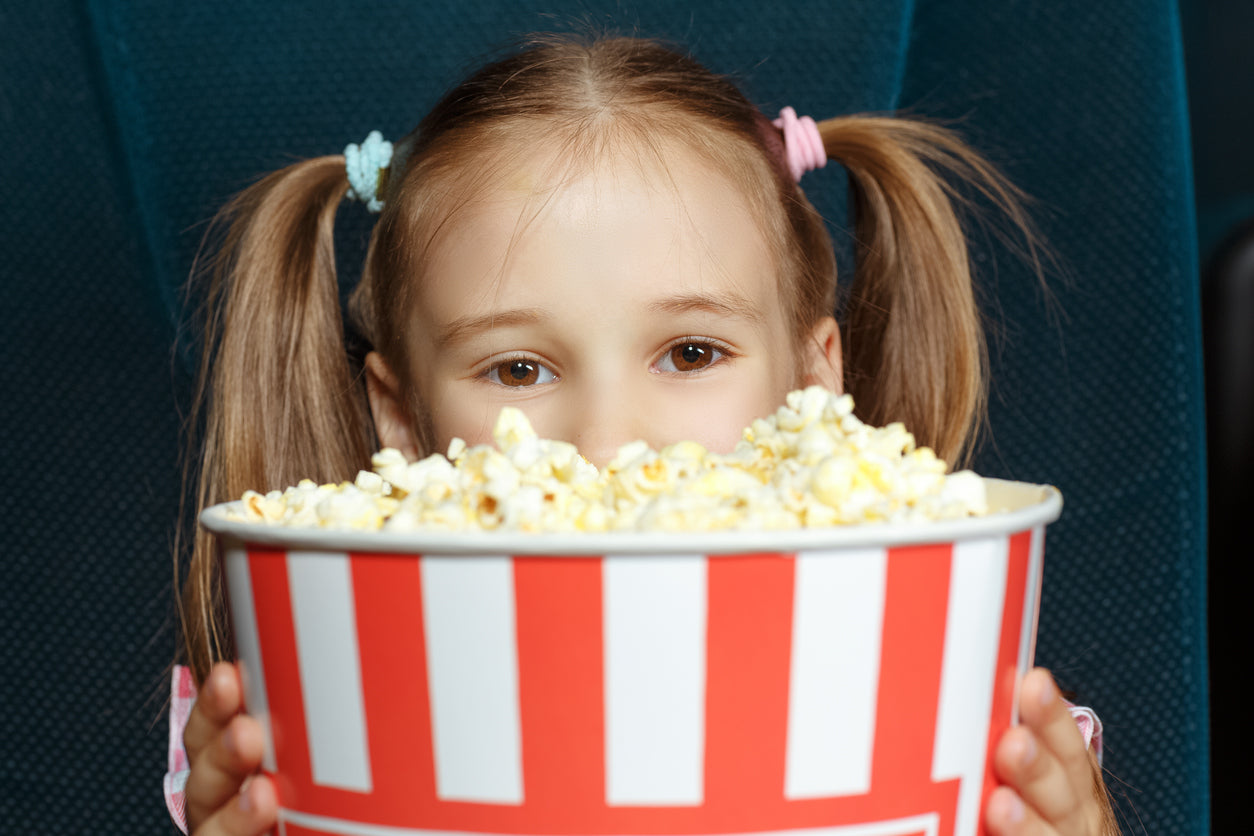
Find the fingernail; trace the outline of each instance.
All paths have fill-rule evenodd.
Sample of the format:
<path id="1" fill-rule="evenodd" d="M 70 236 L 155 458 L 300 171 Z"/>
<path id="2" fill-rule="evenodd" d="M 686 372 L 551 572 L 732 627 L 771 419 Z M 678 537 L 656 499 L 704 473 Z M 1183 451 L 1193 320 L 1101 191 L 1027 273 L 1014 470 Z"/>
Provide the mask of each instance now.
<path id="1" fill-rule="evenodd" d="M 223 668 L 219 665 L 212 670 L 207 682 L 211 696 L 215 703 L 222 699 L 225 694 L 229 692 L 228 676 Z"/>
<path id="2" fill-rule="evenodd" d="M 251 811 L 254 803 L 249 792 L 252 782 L 252 776 L 248 776 L 241 785 L 239 796 L 239 805 L 240 809 L 246 812 Z"/>
<path id="3" fill-rule="evenodd" d="M 238 754 L 238 744 L 236 728 L 232 725 L 223 733 L 223 745 L 227 752 L 233 756 Z"/>
<path id="4" fill-rule="evenodd" d="M 1040 694 L 1040 702 L 1041 706 L 1046 707 L 1052 704 L 1057 694 L 1057 690 L 1052 677 L 1048 677 Z"/>
<path id="5" fill-rule="evenodd" d="M 1037 747 L 1034 738 L 1029 735 L 1024 739 L 1019 759 L 1021 765 L 1026 766 L 1030 765 L 1034 760 L 1037 754 Z"/>
<path id="6" fill-rule="evenodd" d="M 1016 823 L 1020 822 L 1024 819 L 1025 811 L 1024 805 L 1021 799 L 1015 794 L 1011 799 L 1010 805 L 1007 811 L 1007 818 L 1012 822 Z"/>

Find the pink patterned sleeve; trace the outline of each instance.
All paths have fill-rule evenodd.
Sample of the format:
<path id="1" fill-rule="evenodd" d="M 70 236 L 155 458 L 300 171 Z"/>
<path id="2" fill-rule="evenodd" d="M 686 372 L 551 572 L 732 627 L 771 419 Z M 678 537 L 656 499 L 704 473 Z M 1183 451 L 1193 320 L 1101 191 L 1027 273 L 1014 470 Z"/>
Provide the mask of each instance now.
<path id="1" fill-rule="evenodd" d="M 175 666 L 172 671 L 167 772 L 164 778 L 164 792 L 167 808 L 173 821 L 184 834 L 188 833 L 186 819 L 184 791 L 189 771 L 189 764 L 183 741 L 183 733 L 196 698 L 196 687 L 190 669 L 184 666 Z"/>
<path id="2" fill-rule="evenodd" d="M 1074 705 L 1068 702 L 1068 707 L 1072 717 L 1081 731 L 1086 747 L 1094 752 L 1099 766 L 1102 764 L 1103 750 L 1102 736 L 1103 730 L 1101 721 L 1093 710 L 1088 707 Z"/>

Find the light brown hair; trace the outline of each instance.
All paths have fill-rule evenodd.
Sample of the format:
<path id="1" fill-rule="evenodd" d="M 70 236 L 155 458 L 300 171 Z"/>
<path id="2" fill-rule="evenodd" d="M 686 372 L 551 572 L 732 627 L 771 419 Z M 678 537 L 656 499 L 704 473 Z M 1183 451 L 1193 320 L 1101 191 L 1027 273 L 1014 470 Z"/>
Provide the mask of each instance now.
<path id="1" fill-rule="evenodd" d="M 748 197 L 781 264 L 781 280 L 798 347 L 811 326 L 837 309 L 836 258 L 823 220 L 787 171 L 780 134 L 733 84 L 672 49 L 637 38 L 585 39 L 544 37 L 517 54 L 490 65 L 447 94 L 397 150 L 386 184 L 386 204 L 373 233 L 361 279 L 348 304 L 353 323 L 403 381 L 412 380 L 405 330 L 428 252 L 457 211 L 530 138 L 562 143 L 569 160 L 590 159 L 623 141 L 657 152 L 660 138 L 680 142 L 717 163 Z M 219 216 L 226 231 L 204 290 L 206 334 L 193 418 L 203 421 L 196 508 L 239 497 L 245 490 L 276 490 L 304 478 L 340 482 L 368 465 L 374 439 L 363 387 L 345 348 L 332 241 L 334 213 L 346 190 L 343 157 L 327 156 L 292 165 L 248 189 Z M 962 458 L 984 413 L 986 353 L 963 230 L 955 207 L 959 188 L 974 188 L 1033 240 L 1014 187 L 947 129 L 915 120 L 851 115 L 819 122 L 827 155 L 848 170 L 854 201 L 857 268 L 844 297 L 844 378 L 862 419 L 879 424 L 899 420 L 950 462 Z M 182 601 L 185 657 L 200 682 L 214 660 L 231 655 L 213 543 L 197 532 Z M 421 403 L 408 404 L 419 439 L 424 437 Z"/>

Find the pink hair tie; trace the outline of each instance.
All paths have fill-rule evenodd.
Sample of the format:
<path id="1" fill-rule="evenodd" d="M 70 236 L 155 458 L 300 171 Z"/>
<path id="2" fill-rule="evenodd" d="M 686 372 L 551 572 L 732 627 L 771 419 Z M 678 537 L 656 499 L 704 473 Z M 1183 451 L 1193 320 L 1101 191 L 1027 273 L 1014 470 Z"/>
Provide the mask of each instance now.
<path id="1" fill-rule="evenodd" d="M 787 165 L 794 179 L 798 182 L 806 172 L 826 166 L 827 156 L 817 124 L 814 119 L 808 116 L 798 117 L 793 107 L 784 107 L 773 124 L 782 131 L 784 141 Z"/>

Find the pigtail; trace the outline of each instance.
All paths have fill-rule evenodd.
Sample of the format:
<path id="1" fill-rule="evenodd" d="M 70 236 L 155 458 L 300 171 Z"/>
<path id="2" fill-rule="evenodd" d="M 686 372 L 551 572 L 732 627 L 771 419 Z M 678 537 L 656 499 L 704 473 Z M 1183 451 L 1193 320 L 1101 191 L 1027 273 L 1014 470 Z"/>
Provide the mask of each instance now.
<path id="1" fill-rule="evenodd" d="M 218 217 L 216 229 L 226 228 L 224 239 L 207 277 L 204 346 L 191 419 L 193 429 L 203 422 L 202 444 L 188 449 L 200 462 L 195 509 L 239 497 L 246 490 L 265 491 L 282 488 L 304 477 L 324 482 L 346 480 L 368 464 L 373 443 L 364 392 L 354 376 L 345 347 L 333 248 L 333 226 L 336 209 L 346 190 L 343 157 L 322 157 L 297 164 L 272 175 L 240 194 Z M 198 682 L 203 680 L 213 663 L 232 651 L 222 620 L 224 606 L 213 538 L 197 527 L 181 608 L 185 654 Z"/>
<path id="2" fill-rule="evenodd" d="M 879 117 L 841 117 L 818 124 L 827 155 L 844 165 L 849 174 L 854 205 L 857 266 L 846 304 L 843 340 L 846 389 L 853 395 L 863 419 L 878 425 L 902 420 L 920 440 L 950 462 L 963 462 L 984 419 L 987 395 L 987 351 L 977 304 L 964 232 L 954 205 L 962 199 L 954 181 L 966 184 L 1002 212 L 1025 235 L 1028 256 L 1040 274 L 1035 235 L 1022 208 L 1023 194 L 992 166 L 946 129 L 920 121 Z"/>

